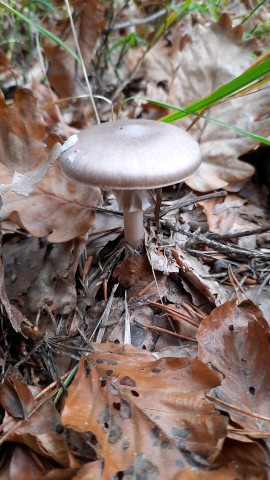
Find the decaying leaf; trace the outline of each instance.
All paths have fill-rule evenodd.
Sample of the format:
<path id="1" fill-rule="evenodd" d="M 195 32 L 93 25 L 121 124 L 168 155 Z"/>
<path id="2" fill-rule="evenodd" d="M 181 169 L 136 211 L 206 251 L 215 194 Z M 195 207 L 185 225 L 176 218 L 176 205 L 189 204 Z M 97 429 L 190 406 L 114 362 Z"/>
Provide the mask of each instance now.
<path id="1" fill-rule="evenodd" d="M 124 260 L 118 263 L 113 273 L 113 277 L 118 279 L 121 285 L 125 288 L 129 288 L 141 279 L 141 277 L 146 275 L 150 272 L 152 274 L 148 259 L 146 254 L 135 256 L 131 254 L 127 253 L 125 256 Z"/>
<path id="2" fill-rule="evenodd" d="M 65 467 L 69 466 L 69 461 L 67 451 L 67 445 L 63 436 L 59 435 L 55 429 L 60 422 L 60 417 L 51 399 L 41 404 L 40 408 L 34 399 L 33 395 L 37 393 L 37 389 L 28 387 L 15 378 L 11 378 L 1 386 L 1 404 L 10 414 L 6 413 L 3 426 L 3 431 L 6 437 L 9 442 L 16 442 L 25 445 L 43 457 L 51 459 Z M 17 417 L 22 418 L 19 422 L 14 418 L 14 412 Z M 13 385 L 12 395 L 10 395 L 10 386 Z M 27 411 L 27 419 L 24 418 Z M 17 408 L 16 404 L 17 399 Z"/>
<path id="3" fill-rule="evenodd" d="M 4 284 L 4 270 L 2 262 L 2 260 L 0 260 L 0 295 L 1 301 L 5 308 L 7 314 L 12 326 L 16 332 L 21 330 L 21 326 L 24 322 L 28 323 L 26 319 L 18 309 L 13 305 L 10 302 L 7 295 Z"/>
<path id="4" fill-rule="evenodd" d="M 45 241 L 31 236 L 27 237 L 21 235 L 16 236 L 13 237 L 12 242 L 5 242 L 2 247 L 2 251 L 5 274 L 5 288 L 10 301 L 20 301 L 21 297 L 24 295 L 34 282 L 42 266 L 47 245 Z"/>
<path id="5" fill-rule="evenodd" d="M 208 267 L 198 260 L 187 251 L 176 247 L 172 252 L 181 272 L 182 281 L 186 290 L 192 295 L 195 306 L 197 303 L 196 296 L 196 292 L 193 293 L 192 289 L 189 284 L 196 288 L 200 294 L 206 298 L 211 305 L 219 305 L 227 300 L 227 292 L 214 279 L 203 278 L 209 274 Z"/>
<path id="6" fill-rule="evenodd" d="M 45 257 L 42 267 L 37 277 L 31 286 L 27 294 L 26 303 L 27 307 L 30 311 L 35 312 L 40 308 L 46 306 L 52 311 L 61 311 L 64 315 L 76 309 L 77 295 L 75 284 L 75 276 L 80 256 L 85 246 L 84 240 L 80 238 L 71 241 L 53 245 L 52 249 L 48 253 Z"/>
<path id="7" fill-rule="evenodd" d="M 229 301 L 213 310 L 209 317 L 202 321 L 197 334 L 199 353 L 199 358 L 223 374 L 221 385 L 213 390 L 213 395 L 232 406 L 231 408 L 219 404 L 219 408 L 224 409 L 228 412 L 232 420 L 246 429 L 252 430 L 255 437 L 263 436 L 264 432 L 269 432 L 269 398 L 268 392 L 269 388 L 270 374 L 268 358 L 270 354 L 269 335 L 269 326 L 262 313 L 251 301 L 243 301 L 238 307 L 234 301 Z M 248 414 L 237 411 L 237 407 L 244 411 Z M 268 419 L 259 418 L 262 416 Z"/>
<path id="8" fill-rule="evenodd" d="M 172 37 L 172 44 L 168 47 L 162 39 L 147 55 L 143 63 L 142 68 L 138 70 L 137 77 L 143 77 L 145 81 L 158 83 L 165 82 L 170 84 L 168 102 L 179 107 L 185 107 L 210 93 L 242 73 L 254 62 L 253 55 L 256 48 L 254 41 L 242 40 L 243 30 L 241 26 L 234 28 L 228 15 L 223 14 L 218 22 L 211 25 L 187 21 L 174 27 Z M 190 132 L 200 143 L 203 156 L 203 162 L 197 173 L 185 182 L 193 189 L 202 192 L 214 190 L 239 183 L 251 177 L 254 171 L 252 166 L 239 160 L 238 157 L 256 145 L 256 141 L 239 134 L 232 130 L 200 118 Z M 229 101 L 224 102 L 207 111 L 207 115 L 221 121 L 226 122 L 248 131 L 267 137 L 270 132 L 268 114 L 270 106 L 269 94 L 267 89 L 262 89 L 256 93 Z M 185 128 L 191 124 L 192 116 L 179 121 L 179 125 Z"/>
<path id="9" fill-rule="evenodd" d="M 231 237 L 233 238 L 233 234 L 258 228 L 262 222 L 268 222 L 264 220 L 265 216 L 265 211 L 262 206 L 256 205 L 233 193 L 229 193 L 223 203 L 214 198 L 199 203 L 203 208 L 206 215 L 209 228 L 209 231 L 221 235 L 231 233 Z M 243 248 L 253 249 L 257 247 L 257 240 L 256 235 L 249 235 L 238 239 L 238 245 Z"/>
<path id="10" fill-rule="evenodd" d="M 17 419 L 27 419 L 29 413 L 33 410 L 36 405 L 34 398 L 29 388 L 24 384 L 20 381 L 14 377 L 8 375 L 5 379 L 0 389 L 0 402 L 2 406 L 6 411 L 9 415 Z"/>
<path id="11" fill-rule="evenodd" d="M 0 257 L 0 298 L 3 305 L 5 307 L 6 313 L 10 321 L 13 328 L 17 332 L 21 330 L 21 327 L 24 322 L 26 324 L 29 323 L 25 317 L 22 314 L 15 306 L 11 304 L 7 294 L 6 291 L 5 287 L 4 268 L 1 256 Z M 2 234 L 0 231 L 0 239 L 2 242 Z"/>
<path id="12" fill-rule="evenodd" d="M 245 478 L 252 479 L 267 479 L 269 471 L 269 459 L 268 454 L 259 442 L 251 441 L 248 437 L 245 442 L 242 435 L 242 441 L 238 442 L 229 438 L 225 440 L 222 451 L 216 462 L 217 464 L 226 465 L 234 463 L 234 464 L 238 465 L 239 474 L 241 470 L 246 476 Z"/>
<path id="13" fill-rule="evenodd" d="M 78 373 L 69 389 L 62 416 L 62 424 L 81 432 L 90 432 L 94 433 L 96 453 L 104 459 L 103 477 L 108 478 L 120 472 L 130 472 L 135 475 L 146 471 L 156 479 L 175 478 L 191 464 L 195 467 L 213 461 L 219 451 L 223 441 L 227 422 L 226 418 L 218 415 L 211 405 L 204 400 L 204 392 L 219 383 L 219 374 L 212 372 L 200 361 L 188 358 L 164 358 L 157 360 L 148 352 L 137 350 L 129 346 L 119 346 L 112 344 L 92 344 L 97 352 L 81 360 Z"/>
<path id="14" fill-rule="evenodd" d="M 74 20 L 77 32 L 79 44 L 86 67 L 88 67 L 94 56 L 97 41 L 100 35 L 101 29 L 104 24 L 104 18 L 105 4 L 99 0 L 92 0 L 78 1 L 71 2 L 74 6 Z M 48 69 L 47 73 L 50 84 L 59 97 L 71 97 L 75 95 L 78 88 L 76 77 L 77 68 L 75 59 L 67 52 L 50 40 L 46 39 L 44 46 L 44 50 L 48 63 Z M 50 30 L 60 38 L 74 51 L 76 51 L 75 42 L 71 31 L 69 18 L 65 18 L 57 21 L 56 25 L 52 25 L 50 19 Z"/>
<path id="15" fill-rule="evenodd" d="M 4 100 L 0 100 L 0 169 L 1 181 L 6 184 L 11 184 L 15 173 L 25 176 L 19 178 L 19 185 L 21 193 L 27 193 L 32 189 L 31 195 L 25 196 L 19 195 L 9 187 L 9 191 L 3 195 L 3 205 L 0 216 L 1 220 L 9 220 L 27 230 L 33 235 L 39 237 L 47 236 L 51 242 L 64 242 L 82 236 L 87 232 L 94 220 L 94 214 L 91 208 L 100 204 L 101 200 L 100 190 L 95 187 L 88 187 L 65 177 L 60 168 L 59 161 L 54 159 L 57 154 L 53 154 L 54 164 L 46 171 L 49 166 L 46 162 L 48 155 L 48 150 L 57 142 L 62 140 L 55 136 L 48 142 L 48 149 L 45 145 L 45 125 L 41 115 L 36 106 L 36 100 L 30 91 L 23 89 L 18 89 L 15 95 L 13 105 L 9 108 Z M 54 148 L 58 151 L 57 144 Z M 51 163 L 50 158 L 47 162 Z"/>

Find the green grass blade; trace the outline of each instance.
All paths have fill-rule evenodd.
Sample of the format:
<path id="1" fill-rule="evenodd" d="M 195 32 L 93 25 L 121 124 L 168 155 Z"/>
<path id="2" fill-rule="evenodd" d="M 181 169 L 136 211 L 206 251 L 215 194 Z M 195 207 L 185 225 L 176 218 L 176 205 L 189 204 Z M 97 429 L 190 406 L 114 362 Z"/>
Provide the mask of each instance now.
<path id="1" fill-rule="evenodd" d="M 161 120 L 167 122 L 172 122 L 180 119 L 188 115 L 202 110 L 209 107 L 215 103 L 223 99 L 249 85 L 258 79 L 263 77 L 265 75 L 269 74 L 270 70 L 270 57 L 257 65 L 256 65 L 231 81 L 217 89 L 209 95 L 199 100 L 194 103 L 189 105 L 185 111 L 181 110 L 176 113 L 169 114 Z"/>
<path id="2" fill-rule="evenodd" d="M 270 146 L 270 140 L 266 139 L 266 138 L 259 135 L 253 134 L 253 133 L 242 129 L 236 126 L 207 116 L 202 114 L 199 114 L 190 110 L 187 108 L 183 108 L 177 107 L 173 105 L 162 102 L 157 101 L 146 97 L 131 97 L 125 100 L 127 101 L 132 100 L 139 100 L 146 101 L 155 105 L 171 109 L 183 114 L 181 118 L 188 115 L 195 115 L 195 116 L 229 128 L 235 131 L 253 139 L 260 143 L 262 143 Z M 169 117 L 163 117 L 162 122 Z M 165 121 L 168 123 L 168 120 Z"/>
<path id="3" fill-rule="evenodd" d="M 43 27 L 27 17 L 18 11 L 14 9 L 9 5 L 4 2 L 0 1 L 0 7 L 1 7 L 7 11 L 12 13 L 19 18 L 25 22 L 29 25 L 37 30 L 43 35 L 47 37 L 63 48 L 66 51 L 70 54 L 76 59 L 79 64 L 81 64 L 80 60 L 76 53 L 71 49 L 70 49 L 68 45 L 55 35 L 53 34 Z"/>

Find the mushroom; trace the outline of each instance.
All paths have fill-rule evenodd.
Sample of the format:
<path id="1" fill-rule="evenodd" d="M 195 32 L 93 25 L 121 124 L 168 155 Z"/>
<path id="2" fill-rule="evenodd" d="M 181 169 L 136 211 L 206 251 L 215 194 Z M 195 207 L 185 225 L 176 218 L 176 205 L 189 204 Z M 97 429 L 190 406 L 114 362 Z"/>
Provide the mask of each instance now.
<path id="1" fill-rule="evenodd" d="M 124 216 L 124 233 L 126 242 L 135 249 L 139 247 L 144 237 L 143 218 L 143 211 L 148 204 L 146 190 L 167 186 L 181 181 L 189 177 L 196 172 L 201 162 L 201 152 L 197 141 L 185 131 L 174 125 L 156 121 L 140 119 L 128 120 L 124 119 L 89 127 L 70 137 L 62 147 L 62 152 L 60 156 L 61 168 L 67 176 L 80 182 L 113 191 Z"/>

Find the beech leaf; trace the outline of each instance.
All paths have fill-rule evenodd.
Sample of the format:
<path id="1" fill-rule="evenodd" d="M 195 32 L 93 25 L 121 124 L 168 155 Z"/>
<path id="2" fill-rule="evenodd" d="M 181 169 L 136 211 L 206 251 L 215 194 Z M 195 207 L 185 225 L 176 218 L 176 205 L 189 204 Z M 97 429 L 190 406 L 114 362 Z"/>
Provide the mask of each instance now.
<path id="1" fill-rule="evenodd" d="M 88 358 L 82 359 L 75 379 L 69 388 L 62 416 L 62 424 L 77 431 L 84 432 L 91 431 L 95 438 L 95 449 L 98 455 L 104 459 L 103 478 L 111 478 L 119 472 L 130 471 L 142 479 L 144 470 L 157 479 L 173 478 L 191 465 L 198 466 L 214 460 L 220 450 L 225 434 L 227 419 L 217 414 L 211 405 L 204 400 L 204 393 L 220 382 L 219 373 L 211 372 L 200 360 L 188 358 L 162 358 L 157 360 L 148 352 L 136 350 L 135 347 L 110 344 L 92 344 L 98 352 L 90 354 Z"/>
<path id="2" fill-rule="evenodd" d="M 268 393 L 270 380 L 269 357 L 270 353 L 269 334 L 269 326 L 260 309 L 248 300 L 237 306 L 235 301 L 229 301 L 213 310 L 209 317 L 203 319 L 197 333 L 199 357 L 202 361 L 223 374 L 221 385 L 215 388 L 211 393 L 222 401 L 228 403 L 232 408 L 217 404 L 219 408 L 227 410 L 232 420 L 247 429 L 254 430 L 254 437 L 263 436 L 265 431 L 269 432 L 270 418 L 269 412 L 270 402 Z M 248 414 L 237 411 L 237 407 L 243 410 Z M 269 418 L 269 420 L 260 418 L 261 416 Z"/>
<path id="3" fill-rule="evenodd" d="M 147 54 L 136 74 L 138 78 L 144 78 L 145 82 L 157 84 L 164 82 L 170 85 L 167 103 L 184 108 L 209 94 L 244 72 L 254 61 L 253 57 L 256 46 L 254 40 L 243 40 L 243 27 L 239 25 L 233 29 L 231 19 L 227 14 L 223 14 L 218 22 L 210 24 L 204 21 L 203 17 L 195 24 L 190 16 L 185 23 L 178 22 L 172 30 L 172 40 L 169 44 L 163 39 Z M 198 171 L 190 178 L 186 182 L 192 189 L 203 192 L 224 188 L 229 184 L 232 188 L 239 189 L 238 183 L 246 180 L 253 175 L 254 170 L 252 166 L 238 159 L 242 155 L 257 145 L 256 140 L 244 136 L 233 130 L 201 118 L 189 131 L 200 143 L 203 157 L 203 161 Z M 268 89 L 259 89 L 259 91 L 251 94 L 223 102 L 207 111 L 208 116 L 250 132 L 266 137 L 270 134 L 270 127 L 268 115 L 270 104 Z M 190 116 L 179 121 L 180 127 L 187 128 L 191 123 L 194 117 Z M 130 53 L 128 68 L 132 68 L 133 59 Z M 150 96 L 146 90 L 146 97 Z M 137 57 L 133 60 L 136 64 Z"/>
<path id="4" fill-rule="evenodd" d="M 50 242 L 64 242 L 84 235 L 89 229 L 95 218 L 93 208 L 101 204 L 101 196 L 99 188 L 83 185 L 69 179 L 63 174 L 57 157 L 61 147 L 62 140 L 54 134 L 49 138 L 47 148 L 45 144 L 46 129 L 42 116 L 37 107 L 36 101 L 31 91 L 24 89 L 18 89 L 15 94 L 13 105 L 9 108 L 2 98 L 0 102 L 0 175 L 6 189 L 3 198 L 3 204 L 0 214 L 1 221 L 9 220 L 28 231 L 34 236 L 43 237 L 48 236 Z M 50 154 L 47 152 L 53 147 Z"/>

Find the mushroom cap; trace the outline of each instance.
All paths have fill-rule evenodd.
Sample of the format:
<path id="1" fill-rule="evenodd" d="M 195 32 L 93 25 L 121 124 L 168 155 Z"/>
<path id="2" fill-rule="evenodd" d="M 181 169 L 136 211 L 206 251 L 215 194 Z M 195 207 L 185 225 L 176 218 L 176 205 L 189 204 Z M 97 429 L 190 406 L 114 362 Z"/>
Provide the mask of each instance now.
<path id="1" fill-rule="evenodd" d="M 201 152 L 197 141 L 185 131 L 174 125 L 151 120 L 128 120 L 124 119 L 92 126 L 87 128 L 69 138 L 62 148 L 62 152 L 60 156 L 61 168 L 67 176 L 80 182 L 98 186 L 104 189 L 131 190 L 157 188 L 179 182 L 191 176 L 198 168 L 201 162 Z"/>

